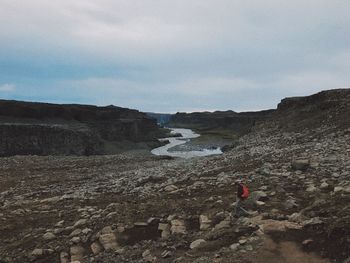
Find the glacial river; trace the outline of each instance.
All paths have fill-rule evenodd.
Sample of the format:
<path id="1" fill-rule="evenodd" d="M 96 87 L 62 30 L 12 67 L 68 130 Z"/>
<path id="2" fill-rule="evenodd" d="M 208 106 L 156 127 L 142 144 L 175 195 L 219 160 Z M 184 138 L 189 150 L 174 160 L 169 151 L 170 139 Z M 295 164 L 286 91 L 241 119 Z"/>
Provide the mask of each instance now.
<path id="1" fill-rule="evenodd" d="M 163 146 L 154 149 L 150 152 L 155 155 L 164 155 L 173 157 L 188 158 L 199 157 L 213 155 L 222 154 L 221 148 L 211 149 L 207 149 L 187 151 L 168 151 L 172 148 L 179 145 L 185 144 L 191 140 L 191 139 L 199 137 L 200 135 L 193 132 L 192 130 L 188 129 L 176 128 L 172 128 L 171 131 L 172 134 L 181 134 L 181 137 L 172 137 L 161 139 L 159 140 L 164 141 L 169 141 L 169 143 Z"/>

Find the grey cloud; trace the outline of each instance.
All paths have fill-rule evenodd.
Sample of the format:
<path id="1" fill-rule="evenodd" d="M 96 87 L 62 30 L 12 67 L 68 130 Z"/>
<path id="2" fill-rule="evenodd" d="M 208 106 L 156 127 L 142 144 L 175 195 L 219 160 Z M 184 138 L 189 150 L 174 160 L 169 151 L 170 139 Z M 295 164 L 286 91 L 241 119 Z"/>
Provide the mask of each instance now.
<path id="1" fill-rule="evenodd" d="M 246 1 L 222 0 L 215 1 L 203 0 L 180 0 L 176 1 L 152 0 L 98 0 L 55 1 L 37 0 L 5 0 L 0 3 L 0 76 L 2 80 L 16 85 L 16 90 L 9 98 L 58 100 L 62 102 L 79 102 L 103 104 L 113 104 L 150 111 L 180 111 L 200 109 L 227 109 L 240 110 L 273 108 L 281 97 L 308 94 L 324 89 L 349 86 L 350 76 L 350 39 L 347 32 L 350 27 L 350 1 L 314 0 L 303 1 L 257 0 Z"/>

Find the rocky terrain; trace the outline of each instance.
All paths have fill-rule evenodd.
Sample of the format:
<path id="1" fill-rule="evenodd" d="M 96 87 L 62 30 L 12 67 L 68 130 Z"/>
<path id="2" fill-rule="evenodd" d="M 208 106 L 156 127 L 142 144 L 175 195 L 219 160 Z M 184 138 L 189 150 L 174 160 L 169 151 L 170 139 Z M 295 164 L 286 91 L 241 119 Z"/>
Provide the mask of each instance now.
<path id="1" fill-rule="evenodd" d="M 34 156 L 19 156 L 0 158 L 0 262 L 217 262 L 257 263 L 270 262 L 350 262 L 350 128 L 347 118 L 343 118 L 350 109 L 349 90 L 328 91 L 319 98 L 302 98 L 284 101 L 279 105 L 275 118 L 255 124 L 250 133 L 240 137 L 237 145 L 219 156 L 183 160 L 147 155 L 136 155 L 126 154 L 82 157 Z M 232 217 L 232 204 L 235 200 L 235 189 L 232 182 L 240 178 L 248 185 L 251 195 L 244 205 L 252 213 L 247 217 Z M 280 117 L 283 111 L 289 112 L 290 123 Z M 299 125 L 309 117 L 309 122 Z"/>
<path id="2" fill-rule="evenodd" d="M 29 154 L 44 155 L 85 155 L 108 154 L 119 153 L 129 149 L 150 149 L 160 144 L 157 139 L 164 133 L 158 127 L 155 120 L 149 117 L 145 114 L 134 110 L 112 106 L 100 107 L 85 105 L 64 105 L 0 100 L 0 156 L 25 155 Z"/>

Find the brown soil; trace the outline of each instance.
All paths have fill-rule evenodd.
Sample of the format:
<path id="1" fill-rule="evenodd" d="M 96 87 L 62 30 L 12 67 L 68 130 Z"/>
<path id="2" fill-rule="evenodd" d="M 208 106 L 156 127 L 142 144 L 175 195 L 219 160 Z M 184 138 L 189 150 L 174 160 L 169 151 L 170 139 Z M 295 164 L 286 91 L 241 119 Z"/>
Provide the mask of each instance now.
<path id="1" fill-rule="evenodd" d="M 329 263 L 330 261 L 326 259 L 322 259 L 322 258 L 313 253 L 307 253 L 302 250 L 296 243 L 288 241 L 284 241 L 278 243 L 269 238 L 266 238 L 263 245 L 257 252 L 253 259 L 247 255 L 246 259 L 253 263 L 267 263 L 265 262 L 272 263 Z"/>

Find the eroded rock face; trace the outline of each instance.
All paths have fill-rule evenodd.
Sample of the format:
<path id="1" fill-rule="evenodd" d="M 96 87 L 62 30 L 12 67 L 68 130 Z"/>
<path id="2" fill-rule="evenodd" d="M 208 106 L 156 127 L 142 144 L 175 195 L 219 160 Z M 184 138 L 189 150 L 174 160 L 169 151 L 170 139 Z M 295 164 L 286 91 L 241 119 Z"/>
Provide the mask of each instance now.
<path id="1" fill-rule="evenodd" d="M 112 106 L 104 107 L 100 107 L 84 105 L 63 105 L 0 100 L 0 156 L 23 155 L 84 155 L 118 153 L 123 149 L 131 146 L 136 147 L 136 143 L 145 142 L 145 148 L 147 145 L 158 146 L 159 144 L 156 138 L 162 134 L 154 119 L 152 119 L 145 114 L 134 110 Z"/>
<path id="2" fill-rule="evenodd" d="M 36 124 L 11 123 L 7 124 L 0 123 L 0 156 L 23 155 L 50 155 L 54 154 L 59 155 L 88 155 L 96 153 L 102 153 L 102 144 L 97 135 L 94 135 L 85 131 L 76 131 L 64 125 Z"/>
<path id="3" fill-rule="evenodd" d="M 320 92 L 311 96 L 299 97 L 294 97 L 282 99 L 280 104 L 278 104 L 276 113 L 273 117 L 275 121 L 277 120 L 280 126 L 288 130 L 294 130 L 319 127 L 321 125 L 328 125 L 329 127 L 335 124 L 341 127 L 349 127 L 350 123 L 350 119 L 348 117 L 350 113 L 350 107 L 349 103 L 350 99 L 350 89 L 336 89 L 334 90 L 329 90 Z"/>
<path id="4" fill-rule="evenodd" d="M 186 127 L 205 130 L 210 129 L 219 129 L 231 130 L 234 134 L 239 135 L 247 134 L 257 121 L 261 121 L 265 119 L 272 114 L 273 110 L 266 110 L 268 111 L 254 112 L 247 112 L 239 113 L 232 111 L 226 111 L 206 112 L 184 113 L 176 113 L 175 115 L 171 116 L 169 124 L 174 127 Z"/>

